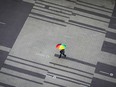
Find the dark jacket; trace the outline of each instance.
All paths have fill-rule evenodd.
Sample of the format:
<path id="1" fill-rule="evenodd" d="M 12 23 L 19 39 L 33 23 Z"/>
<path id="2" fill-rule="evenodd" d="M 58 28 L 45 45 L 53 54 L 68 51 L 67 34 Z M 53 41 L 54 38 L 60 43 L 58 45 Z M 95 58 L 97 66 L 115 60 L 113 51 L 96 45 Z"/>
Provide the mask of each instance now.
<path id="1" fill-rule="evenodd" d="M 61 52 L 59 53 L 64 54 L 65 52 L 65 50 L 63 49 L 59 51 Z"/>

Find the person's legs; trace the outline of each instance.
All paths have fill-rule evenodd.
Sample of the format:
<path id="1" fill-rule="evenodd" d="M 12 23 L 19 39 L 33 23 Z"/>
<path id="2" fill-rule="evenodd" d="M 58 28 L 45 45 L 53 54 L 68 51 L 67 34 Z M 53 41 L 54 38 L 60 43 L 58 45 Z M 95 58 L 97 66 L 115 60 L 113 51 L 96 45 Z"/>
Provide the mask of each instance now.
<path id="1" fill-rule="evenodd" d="M 62 54 L 65 58 L 66 57 L 65 52 L 65 50 L 62 50 Z"/>
<path id="2" fill-rule="evenodd" d="M 59 58 L 61 58 L 61 54 L 62 56 L 61 52 Z"/>
<path id="3" fill-rule="evenodd" d="M 64 48 L 63 50 L 60 50 L 60 54 L 59 58 L 61 58 L 62 54 L 65 58 L 66 57 Z"/>
<path id="4" fill-rule="evenodd" d="M 61 58 L 62 54 L 62 50 L 60 50 L 60 53 L 59 58 Z"/>
<path id="5" fill-rule="evenodd" d="M 63 56 L 66 57 L 66 56 L 63 52 Z"/>

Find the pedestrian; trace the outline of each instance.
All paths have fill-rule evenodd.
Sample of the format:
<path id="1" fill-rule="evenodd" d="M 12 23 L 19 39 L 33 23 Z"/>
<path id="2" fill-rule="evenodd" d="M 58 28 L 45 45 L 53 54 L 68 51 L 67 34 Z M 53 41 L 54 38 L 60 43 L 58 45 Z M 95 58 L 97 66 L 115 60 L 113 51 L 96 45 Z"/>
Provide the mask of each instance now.
<path id="1" fill-rule="evenodd" d="M 64 57 L 66 57 L 65 52 L 66 45 L 64 44 L 60 44 L 62 43 L 58 44 L 57 43 L 56 48 L 60 50 L 60 53 L 59 58 L 61 58 L 63 54 Z"/>
<path id="2" fill-rule="evenodd" d="M 65 58 L 66 57 L 65 50 L 66 49 L 62 49 L 61 51 L 60 49 L 60 53 L 59 58 L 61 58 L 62 54 Z"/>

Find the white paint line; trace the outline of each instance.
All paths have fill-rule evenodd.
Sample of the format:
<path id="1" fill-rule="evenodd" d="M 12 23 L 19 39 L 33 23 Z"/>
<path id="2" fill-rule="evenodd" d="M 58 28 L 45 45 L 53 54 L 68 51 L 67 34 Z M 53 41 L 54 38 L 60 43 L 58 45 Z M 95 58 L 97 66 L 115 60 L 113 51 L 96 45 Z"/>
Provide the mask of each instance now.
<path id="1" fill-rule="evenodd" d="M 109 75 L 109 73 L 103 71 L 99 71 L 99 72 Z"/>
<path id="2" fill-rule="evenodd" d="M 107 31 L 111 32 L 116 33 L 116 30 L 111 28 L 106 28 Z"/>
<path id="3" fill-rule="evenodd" d="M 36 55 L 38 55 L 42 57 L 49 58 L 49 55 L 45 55 L 40 53 L 36 53 Z"/>
<path id="4" fill-rule="evenodd" d="M 8 52 L 10 52 L 11 48 L 9 48 L 4 46 L 0 46 L 0 50 Z"/>
<path id="5" fill-rule="evenodd" d="M 53 77 L 51 78 L 56 79 L 56 76 L 55 75 L 48 74 L 45 76 Z"/>
<path id="6" fill-rule="evenodd" d="M 109 38 L 107 38 L 106 36 L 105 41 L 110 42 L 116 44 L 116 40 Z"/>
<path id="7" fill-rule="evenodd" d="M 0 21 L 1 24 L 7 24 L 5 23 Z"/>
<path id="8" fill-rule="evenodd" d="M 94 76 L 94 77 L 104 80 L 111 82 L 116 83 L 116 79 L 114 78 L 109 77 L 107 76 L 95 73 Z"/>
<path id="9" fill-rule="evenodd" d="M 22 0 L 25 2 L 34 4 L 35 2 L 35 0 Z"/>

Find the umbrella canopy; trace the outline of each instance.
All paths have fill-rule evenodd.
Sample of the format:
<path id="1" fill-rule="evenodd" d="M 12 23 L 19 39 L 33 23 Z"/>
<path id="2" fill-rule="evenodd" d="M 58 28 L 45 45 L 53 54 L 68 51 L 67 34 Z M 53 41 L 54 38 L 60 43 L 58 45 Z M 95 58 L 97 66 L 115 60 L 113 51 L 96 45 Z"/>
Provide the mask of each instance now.
<path id="1" fill-rule="evenodd" d="M 66 48 L 66 45 L 64 44 L 57 44 L 56 47 L 57 49 L 61 50 Z"/>

